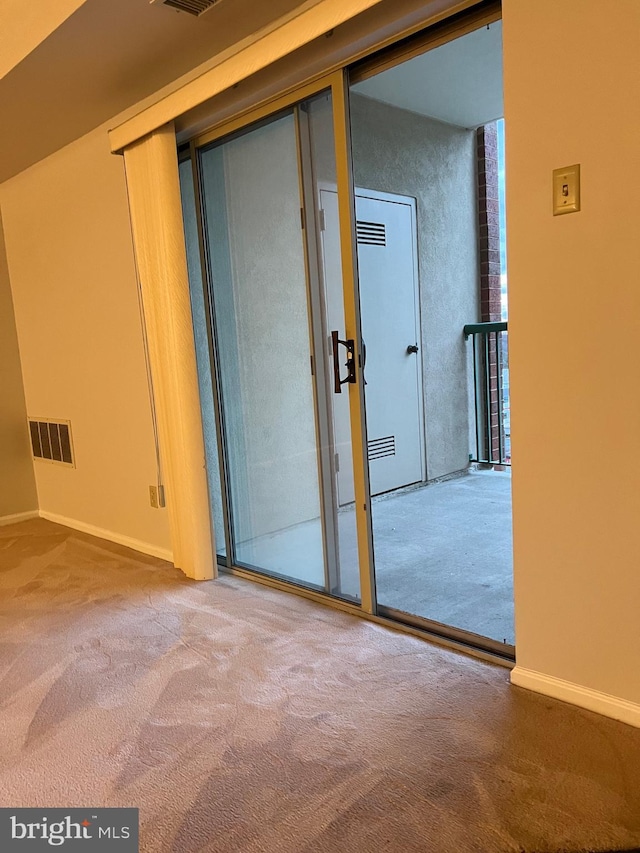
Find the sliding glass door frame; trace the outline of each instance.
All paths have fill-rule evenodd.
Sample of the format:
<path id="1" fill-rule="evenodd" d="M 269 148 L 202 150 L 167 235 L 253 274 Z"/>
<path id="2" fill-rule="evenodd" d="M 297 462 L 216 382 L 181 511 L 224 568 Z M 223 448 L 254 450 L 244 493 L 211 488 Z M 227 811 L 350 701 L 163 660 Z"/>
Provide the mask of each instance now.
<path id="1" fill-rule="evenodd" d="M 212 370 L 226 548 L 226 558 L 217 557 L 223 566 L 243 572 L 247 566 L 237 565 L 234 548 L 233 519 L 229 503 L 230 476 L 222 411 L 222 391 L 219 367 L 219 346 L 211 296 L 211 268 L 203 226 L 204 206 L 199 150 L 289 111 L 297 112 L 300 103 L 325 91 L 331 92 L 339 212 L 342 282 L 343 287 L 345 327 L 341 332 L 345 339 L 354 341 L 355 382 L 342 387 L 349 394 L 355 494 L 355 508 L 361 603 L 349 606 L 375 616 L 375 596 L 372 539 L 364 414 L 364 394 L 361 366 L 361 345 L 355 229 L 355 205 L 350 150 L 347 71 L 339 70 L 216 126 L 190 141 L 190 152 L 197 210 L 198 236 Z M 331 592 L 337 556 L 331 551 L 335 538 L 335 523 L 326 476 L 321 476 L 322 528 L 327 552 L 325 564 L 327 590 Z M 301 184 L 300 197 L 305 200 L 302 208 L 308 295 L 310 311 L 317 294 L 309 257 L 312 230 L 304 220 L 310 216 L 309 188 Z M 327 433 L 318 401 L 330 391 L 318 377 L 321 372 L 319 364 L 314 372 L 316 429 L 320 437 Z M 318 334 L 309 316 L 309 335 L 314 356 L 321 352 L 325 342 L 318 340 Z M 296 120 L 296 137 L 300 167 L 307 155 L 305 142 L 301 137 L 300 122 Z M 327 463 L 319 458 L 319 472 L 327 471 Z M 305 175 L 301 167 L 298 174 Z"/>
<path id="2" fill-rule="evenodd" d="M 196 146 L 192 139 L 189 146 L 188 157 L 191 165 L 196 211 L 196 221 L 199 251 L 201 284 L 205 308 L 207 337 L 209 346 L 209 359 L 211 368 L 212 390 L 221 495 L 225 544 L 224 557 L 218 552 L 214 556 L 219 566 L 230 567 L 233 561 L 233 552 L 232 548 L 233 538 L 232 519 L 227 498 L 229 491 L 229 481 L 228 456 L 225 445 L 221 409 L 221 388 L 218 356 L 219 348 L 213 310 L 211 286 L 209 286 L 207 246 L 203 226 L 203 206 Z M 214 529 L 213 516 L 210 523 Z M 210 495 L 210 509 L 212 504 Z"/>
<path id="3" fill-rule="evenodd" d="M 464 20 L 441 24 L 437 32 L 416 37 L 409 44 L 387 47 L 379 54 L 373 53 L 352 66 L 341 68 L 223 121 L 190 140 L 190 155 L 193 171 L 203 280 L 207 310 L 209 340 L 214 377 L 214 393 L 227 558 L 218 556 L 218 562 L 229 571 L 283 589 L 294 587 L 302 595 L 420 636 L 429 636 L 440 644 L 468 652 L 494 662 L 509 665 L 515 650 L 486 637 L 376 604 L 374 549 L 370 498 L 364 385 L 362 371 L 362 348 L 356 236 L 355 191 L 351 153 L 349 100 L 349 86 L 353 81 L 365 79 L 380 70 L 400 63 L 409 56 L 424 52 L 500 17 L 498 5 L 466 15 Z M 197 151 L 213 142 L 228 138 L 288 110 L 297 110 L 300 103 L 324 91 L 331 92 L 340 239 L 340 255 L 345 318 L 344 339 L 354 341 L 356 383 L 341 386 L 349 395 L 359 575 L 361 602 L 357 604 L 287 581 L 250 572 L 234 561 L 232 516 L 229 505 L 229 470 L 221 415 L 218 349 L 210 293 L 209 271 L 202 225 L 203 201 Z M 311 244 L 318 238 L 306 222 L 304 236 L 308 294 L 311 313 L 318 291 L 309 257 L 320 248 Z M 328 484 L 321 479 L 321 495 L 325 549 L 331 549 L 335 534 Z M 327 433 L 326 416 L 317 404 L 331 389 L 323 388 L 323 380 L 315 377 L 315 425 L 320 436 Z M 311 216 L 310 189 L 304 183 L 305 170 L 300 168 L 303 221 Z M 301 165 L 308 155 L 306 142 L 301 132 L 304 122 L 296 122 L 298 153 Z M 310 340 L 316 361 L 323 345 L 310 318 Z M 326 565 L 328 592 L 332 587 L 332 574 L 337 558 L 329 553 Z M 326 460 L 320 460 L 319 470 L 328 470 Z"/>
<path id="4" fill-rule="evenodd" d="M 345 79 L 350 87 L 404 63 L 472 32 L 502 19 L 500 0 L 487 0 L 478 8 L 470 8 L 423 31 L 415 33 L 379 48 L 353 62 L 346 70 Z M 474 632 L 468 629 L 460 628 L 379 603 L 376 596 L 373 613 L 379 618 L 407 628 L 414 628 L 440 642 L 453 644 L 471 651 L 474 655 L 489 658 L 509 666 L 515 660 L 515 646 Z M 353 169 L 349 166 L 350 198 L 354 199 Z M 375 560 L 375 540 L 371 533 L 371 564 Z M 364 442 L 366 448 L 367 436 L 365 432 Z M 366 414 L 361 421 L 366 424 Z"/>

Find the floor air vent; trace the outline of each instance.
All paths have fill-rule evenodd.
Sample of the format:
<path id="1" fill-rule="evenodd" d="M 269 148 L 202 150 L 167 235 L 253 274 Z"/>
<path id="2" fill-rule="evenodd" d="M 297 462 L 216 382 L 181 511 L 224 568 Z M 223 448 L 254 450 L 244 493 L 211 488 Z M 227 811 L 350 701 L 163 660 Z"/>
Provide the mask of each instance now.
<path id="1" fill-rule="evenodd" d="M 389 456 L 395 456 L 395 436 L 389 436 L 372 440 L 368 442 L 368 457 L 369 461 Z"/>
<path id="2" fill-rule="evenodd" d="M 164 5 L 178 10 L 183 11 L 195 16 L 199 16 L 203 14 L 215 5 L 222 1 L 220 0 L 149 0 L 153 4 L 157 3 L 160 5 Z"/>
<path id="3" fill-rule="evenodd" d="M 357 221 L 356 225 L 357 235 L 357 242 L 360 244 L 366 244 L 371 245 L 386 246 L 386 228 L 384 223 L 378 223 L 363 221 Z"/>
<path id="4" fill-rule="evenodd" d="M 34 458 L 70 466 L 74 466 L 70 421 L 55 422 L 47 419 L 29 419 L 29 426 Z"/>

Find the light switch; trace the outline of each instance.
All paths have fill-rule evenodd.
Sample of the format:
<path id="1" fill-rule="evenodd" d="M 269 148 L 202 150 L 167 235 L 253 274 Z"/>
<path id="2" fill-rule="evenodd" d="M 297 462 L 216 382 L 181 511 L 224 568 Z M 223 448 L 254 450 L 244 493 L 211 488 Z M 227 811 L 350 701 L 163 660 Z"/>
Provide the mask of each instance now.
<path id="1" fill-rule="evenodd" d="M 580 209 L 580 165 L 575 165 L 553 170 L 553 215 L 557 215 L 579 211 Z"/>

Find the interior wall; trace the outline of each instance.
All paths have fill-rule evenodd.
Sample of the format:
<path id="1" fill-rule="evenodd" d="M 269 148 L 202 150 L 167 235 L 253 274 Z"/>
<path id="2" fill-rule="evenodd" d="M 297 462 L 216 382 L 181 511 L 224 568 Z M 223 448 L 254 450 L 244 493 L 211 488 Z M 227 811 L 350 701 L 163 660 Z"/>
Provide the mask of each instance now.
<path id="1" fill-rule="evenodd" d="M 640 157 L 640 73 L 640 4 L 633 0 L 608 4 L 547 0 L 531 3 L 503 0 L 507 210 L 513 457 L 513 503 L 517 663 L 522 668 L 640 704 L 639 572 L 640 536 L 638 486 L 640 479 L 640 408 L 637 349 L 640 330 L 640 249 L 637 192 Z M 581 166 L 582 211 L 557 217 L 552 216 L 552 170 L 577 163 Z"/>
<path id="2" fill-rule="evenodd" d="M 20 359 L 9 276 L 6 257 L 2 218 L 0 214 L 0 387 L 3 391 L 0 395 L 0 470 L 2 474 L 0 492 L 0 517 L 38 510 L 38 503 L 27 423 L 27 417 Z"/>
<path id="3" fill-rule="evenodd" d="M 157 482 L 153 433 L 122 159 L 110 154 L 106 127 L 102 126 L 0 186 L 9 273 L 12 287 L 28 414 L 33 416 L 71 421 L 77 467 L 71 468 L 35 460 L 35 471 L 41 510 L 161 549 L 170 548 L 166 511 L 150 508 L 148 486 Z"/>
<path id="4" fill-rule="evenodd" d="M 423 374 L 426 436 L 427 478 L 432 479 L 466 468 L 469 462 L 469 359 L 462 331 L 464 324 L 478 320 L 478 275 L 475 152 L 475 132 L 456 127 L 353 93 L 351 100 L 353 163 L 355 185 L 359 187 L 415 197 L 417 204 L 418 254 L 422 332 L 421 351 Z"/>

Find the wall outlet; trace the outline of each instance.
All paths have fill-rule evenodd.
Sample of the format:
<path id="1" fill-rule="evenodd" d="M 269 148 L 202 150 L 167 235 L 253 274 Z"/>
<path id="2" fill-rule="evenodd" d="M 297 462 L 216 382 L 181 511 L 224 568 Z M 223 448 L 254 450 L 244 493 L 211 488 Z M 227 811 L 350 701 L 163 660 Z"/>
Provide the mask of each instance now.
<path id="1" fill-rule="evenodd" d="M 166 507 L 164 485 L 153 486 L 149 486 L 149 495 L 151 508 L 162 508 Z"/>

